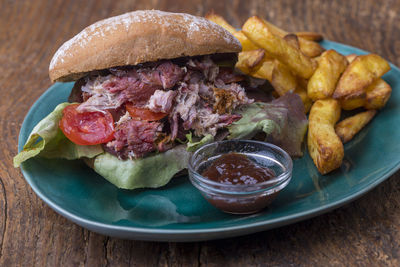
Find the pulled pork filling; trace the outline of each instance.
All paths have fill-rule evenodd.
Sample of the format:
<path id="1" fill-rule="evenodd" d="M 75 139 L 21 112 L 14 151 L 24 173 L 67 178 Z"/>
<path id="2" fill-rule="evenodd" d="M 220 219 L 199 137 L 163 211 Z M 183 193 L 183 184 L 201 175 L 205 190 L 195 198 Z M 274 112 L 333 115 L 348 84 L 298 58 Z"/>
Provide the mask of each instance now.
<path id="1" fill-rule="evenodd" d="M 191 130 L 198 137 L 210 134 L 215 136 L 218 130 L 227 126 L 240 119 L 240 115 L 231 113 L 237 106 L 254 102 L 247 97 L 243 87 L 236 83 L 244 78 L 240 75 L 233 73 L 232 69 L 218 67 L 208 55 L 200 58 L 188 59 L 178 65 L 170 61 L 164 61 L 157 64 L 109 69 L 106 75 L 88 76 L 77 83 L 80 87 L 78 100 L 83 103 L 78 108 L 80 112 L 108 110 L 113 114 L 116 124 L 114 139 L 104 145 L 105 149 L 122 159 L 143 157 L 148 153 L 154 151 L 164 151 L 174 146 L 176 138 L 184 138 L 184 134 Z M 162 115 L 161 119 L 155 121 L 144 117 L 134 117 L 126 107 L 127 103 L 135 108 Z"/>

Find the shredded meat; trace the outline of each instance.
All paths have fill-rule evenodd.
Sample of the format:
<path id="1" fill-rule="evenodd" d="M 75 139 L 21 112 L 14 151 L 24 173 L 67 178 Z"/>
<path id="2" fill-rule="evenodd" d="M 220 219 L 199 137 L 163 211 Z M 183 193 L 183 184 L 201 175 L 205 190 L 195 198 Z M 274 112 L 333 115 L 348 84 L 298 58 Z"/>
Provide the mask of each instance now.
<path id="1" fill-rule="evenodd" d="M 159 112 L 168 113 L 171 111 L 174 100 L 177 94 L 177 91 L 170 90 L 168 91 L 156 90 L 152 96 L 150 98 L 148 103 L 146 107 L 150 109 L 151 111 L 155 112 Z"/>
<path id="2" fill-rule="evenodd" d="M 124 103 L 129 101 L 133 103 L 137 106 L 144 106 L 156 90 L 171 89 L 177 82 L 183 78 L 184 72 L 180 67 L 170 62 L 165 62 L 154 68 L 134 69 L 127 70 L 125 69 L 110 69 L 111 74 L 107 76 L 99 76 L 93 79 L 89 79 L 82 90 L 90 95 L 89 99 L 78 108 L 82 111 L 98 111 L 104 109 L 116 109 Z"/>
<path id="3" fill-rule="evenodd" d="M 142 157 L 148 153 L 156 150 L 155 141 L 157 137 L 157 133 L 161 131 L 162 127 L 162 124 L 158 122 L 151 122 L 136 120 L 126 120 L 118 125 L 114 135 L 115 140 L 112 141 L 107 144 L 107 148 L 114 150 L 120 158 L 124 159 L 129 158 L 137 158 Z"/>
<path id="4" fill-rule="evenodd" d="M 244 77 L 245 76 L 234 73 L 231 68 L 220 68 L 219 71 L 218 75 L 216 78 L 216 80 L 220 80 L 224 83 L 230 83 L 239 82 L 244 80 Z"/>
<path id="5" fill-rule="evenodd" d="M 73 99 L 79 99 L 82 103 L 79 107 L 79 111 L 100 111 L 109 110 L 113 115 L 116 124 L 115 139 L 109 142 L 104 146 L 106 150 L 122 159 L 142 157 L 153 151 L 164 151 L 173 147 L 177 138 L 182 139 L 187 132 L 192 130 L 195 135 L 200 137 L 207 134 L 216 135 L 218 131 L 240 119 L 240 115 L 232 113 L 238 105 L 252 103 L 253 100 L 247 97 L 243 87 L 236 83 L 243 80 L 243 76 L 236 74 L 230 69 L 218 67 L 209 56 L 185 59 L 175 64 L 171 61 L 166 61 L 129 67 L 112 68 L 81 80 L 74 90 Z M 140 109 L 148 110 L 147 112 L 164 113 L 169 115 L 159 121 L 133 120 L 124 106 L 128 102 Z"/>

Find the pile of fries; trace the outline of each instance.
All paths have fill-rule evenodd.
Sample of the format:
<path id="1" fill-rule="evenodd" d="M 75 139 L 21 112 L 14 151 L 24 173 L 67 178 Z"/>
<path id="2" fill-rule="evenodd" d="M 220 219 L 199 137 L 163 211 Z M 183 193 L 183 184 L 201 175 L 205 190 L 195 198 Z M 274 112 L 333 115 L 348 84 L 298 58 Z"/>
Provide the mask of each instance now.
<path id="1" fill-rule="evenodd" d="M 232 26 L 222 17 L 214 13 L 209 13 L 206 18 L 223 27 L 234 35 L 242 43 L 242 51 L 239 55 L 236 68 L 245 74 L 253 77 L 268 80 L 274 88 L 277 95 L 281 96 L 290 91 L 297 93 L 302 99 L 306 112 L 309 113 L 309 124 L 307 140 L 309 153 L 320 173 L 325 174 L 340 167 L 344 156 L 343 144 L 351 140 L 375 115 L 378 109 L 384 107 L 391 94 L 391 87 L 380 77 L 391 69 L 388 62 L 376 54 L 358 55 L 353 54 L 344 56 L 334 50 L 325 50 L 317 43 L 323 39 L 321 34 L 310 32 L 303 32 L 289 33 L 256 16 L 249 18 L 239 31 Z M 366 110 L 338 122 L 341 116 L 341 110 L 352 110 L 358 108 L 362 108 Z"/>

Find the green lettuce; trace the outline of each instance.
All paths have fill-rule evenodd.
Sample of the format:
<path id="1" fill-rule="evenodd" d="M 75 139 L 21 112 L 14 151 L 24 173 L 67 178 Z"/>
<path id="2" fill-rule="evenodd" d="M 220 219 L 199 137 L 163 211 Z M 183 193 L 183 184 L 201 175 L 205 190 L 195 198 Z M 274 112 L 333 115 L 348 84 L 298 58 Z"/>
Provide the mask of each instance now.
<path id="1" fill-rule="evenodd" d="M 302 148 L 302 143 L 307 129 L 308 121 L 305 115 L 303 103 L 298 95 L 293 93 L 288 93 L 283 96 L 268 103 L 258 102 L 242 106 L 234 113 L 242 115 L 241 119 L 228 126 L 229 134 L 228 139 L 250 139 L 261 133 L 265 133 L 265 141 L 272 143 L 279 146 L 294 157 L 299 157 L 303 155 Z"/>
<path id="2" fill-rule="evenodd" d="M 207 134 L 200 139 L 192 136 L 192 132 L 188 132 L 190 133 L 185 135 L 188 141 L 187 146 L 187 150 L 192 152 L 196 150 L 200 147 L 206 144 L 210 143 L 214 141 L 214 137 L 210 134 Z"/>
<path id="3" fill-rule="evenodd" d="M 187 167 L 190 152 L 186 150 L 185 145 L 179 145 L 165 152 L 155 154 L 142 158 L 131 160 L 120 160 L 116 157 L 108 153 L 104 153 L 96 157 L 89 165 L 98 173 L 110 182 L 120 188 L 126 189 L 145 188 L 153 188 L 160 187 L 168 183 L 175 174 Z"/>
<path id="4" fill-rule="evenodd" d="M 229 134 L 228 139 L 250 139 L 254 137 L 257 133 L 262 132 L 266 133 L 268 135 L 278 135 L 281 131 L 280 124 L 271 119 L 271 116 L 269 116 L 263 111 L 265 107 L 264 104 L 265 103 L 257 102 L 242 107 L 234 113 L 239 114 L 243 117 L 229 126 L 228 125 Z"/>
<path id="5" fill-rule="evenodd" d="M 87 146 L 77 145 L 67 139 L 58 126 L 61 119 L 63 109 L 71 103 L 61 103 L 51 113 L 37 124 L 32 131 L 22 151 L 14 157 L 14 166 L 18 167 L 25 161 L 36 156 L 48 158 L 62 158 L 70 160 L 82 158 L 99 174 L 119 188 L 130 189 L 148 187 L 154 188 L 162 186 L 169 182 L 172 177 L 178 172 L 187 167 L 187 165 L 190 154 L 186 149 L 186 145 L 180 145 L 165 152 L 151 155 L 144 158 L 131 160 L 120 160 L 116 157 L 103 151 L 101 145 Z"/>
<path id="6" fill-rule="evenodd" d="M 36 156 L 39 156 L 47 158 L 64 158 L 69 160 L 82 158 L 83 157 L 91 158 L 104 152 L 100 145 L 86 146 L 77 145 L 67 139 L 58 126 L 61 119 L 63 109 L 71 103 L 60 103 L 48 116 L 43 119 L 35 126 L 21 152 L 14 157 L 13 162 L 15 167 L 19 167 L 21 163 Z"/>

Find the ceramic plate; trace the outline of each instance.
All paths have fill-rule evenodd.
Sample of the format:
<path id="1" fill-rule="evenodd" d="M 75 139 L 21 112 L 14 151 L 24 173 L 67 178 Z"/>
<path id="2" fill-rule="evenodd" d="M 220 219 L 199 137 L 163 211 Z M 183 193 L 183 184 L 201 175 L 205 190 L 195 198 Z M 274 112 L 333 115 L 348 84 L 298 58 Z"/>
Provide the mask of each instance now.
<path id="1" fill-rule="evenodd" d="M 375 187 L 396 171 L 400 165 L 400 104 L 400 70 L 392 65 L 392 70 L 383 77 L 393 88 L 392 97 L 384 109 L 378 113 L 371 123 L 358 134 L 352 141 L 345 145 L 345 158 L 341 169 L 331 174 L 323 176 L 319 175 L 312 161 L 307 154 L 302 158 L 294 161 L 293 179 L 267 210 L 250 216 L 236 216 L 223 213 L 208 204 L 190 183 L 187 176 L 177 178 L 161 189 L 130 190 L 120 190 L 95 173 L 80 161 L 33 159 L 24 163 L 21 168 L 24 176 L 36 194 L 58 213 L 87 229 L 103 234 L 128 239 L 163 241 L 191 241 L 217 239 L 253 233 L 292 223 L 324 213 L 351 201 Z M 21 150 L 34 125 L 54 109 L 58 103 L 66 101 L 73 83 L 56 83 L 43 94 L 32 107 L 24 120 L 19 137 L 19 150 Z M 334 49 L 344 54 L 356 53 L 363 54 L 367 52 L 352 47 L 324 40 L 321 44 L 328 49 Z"/>

